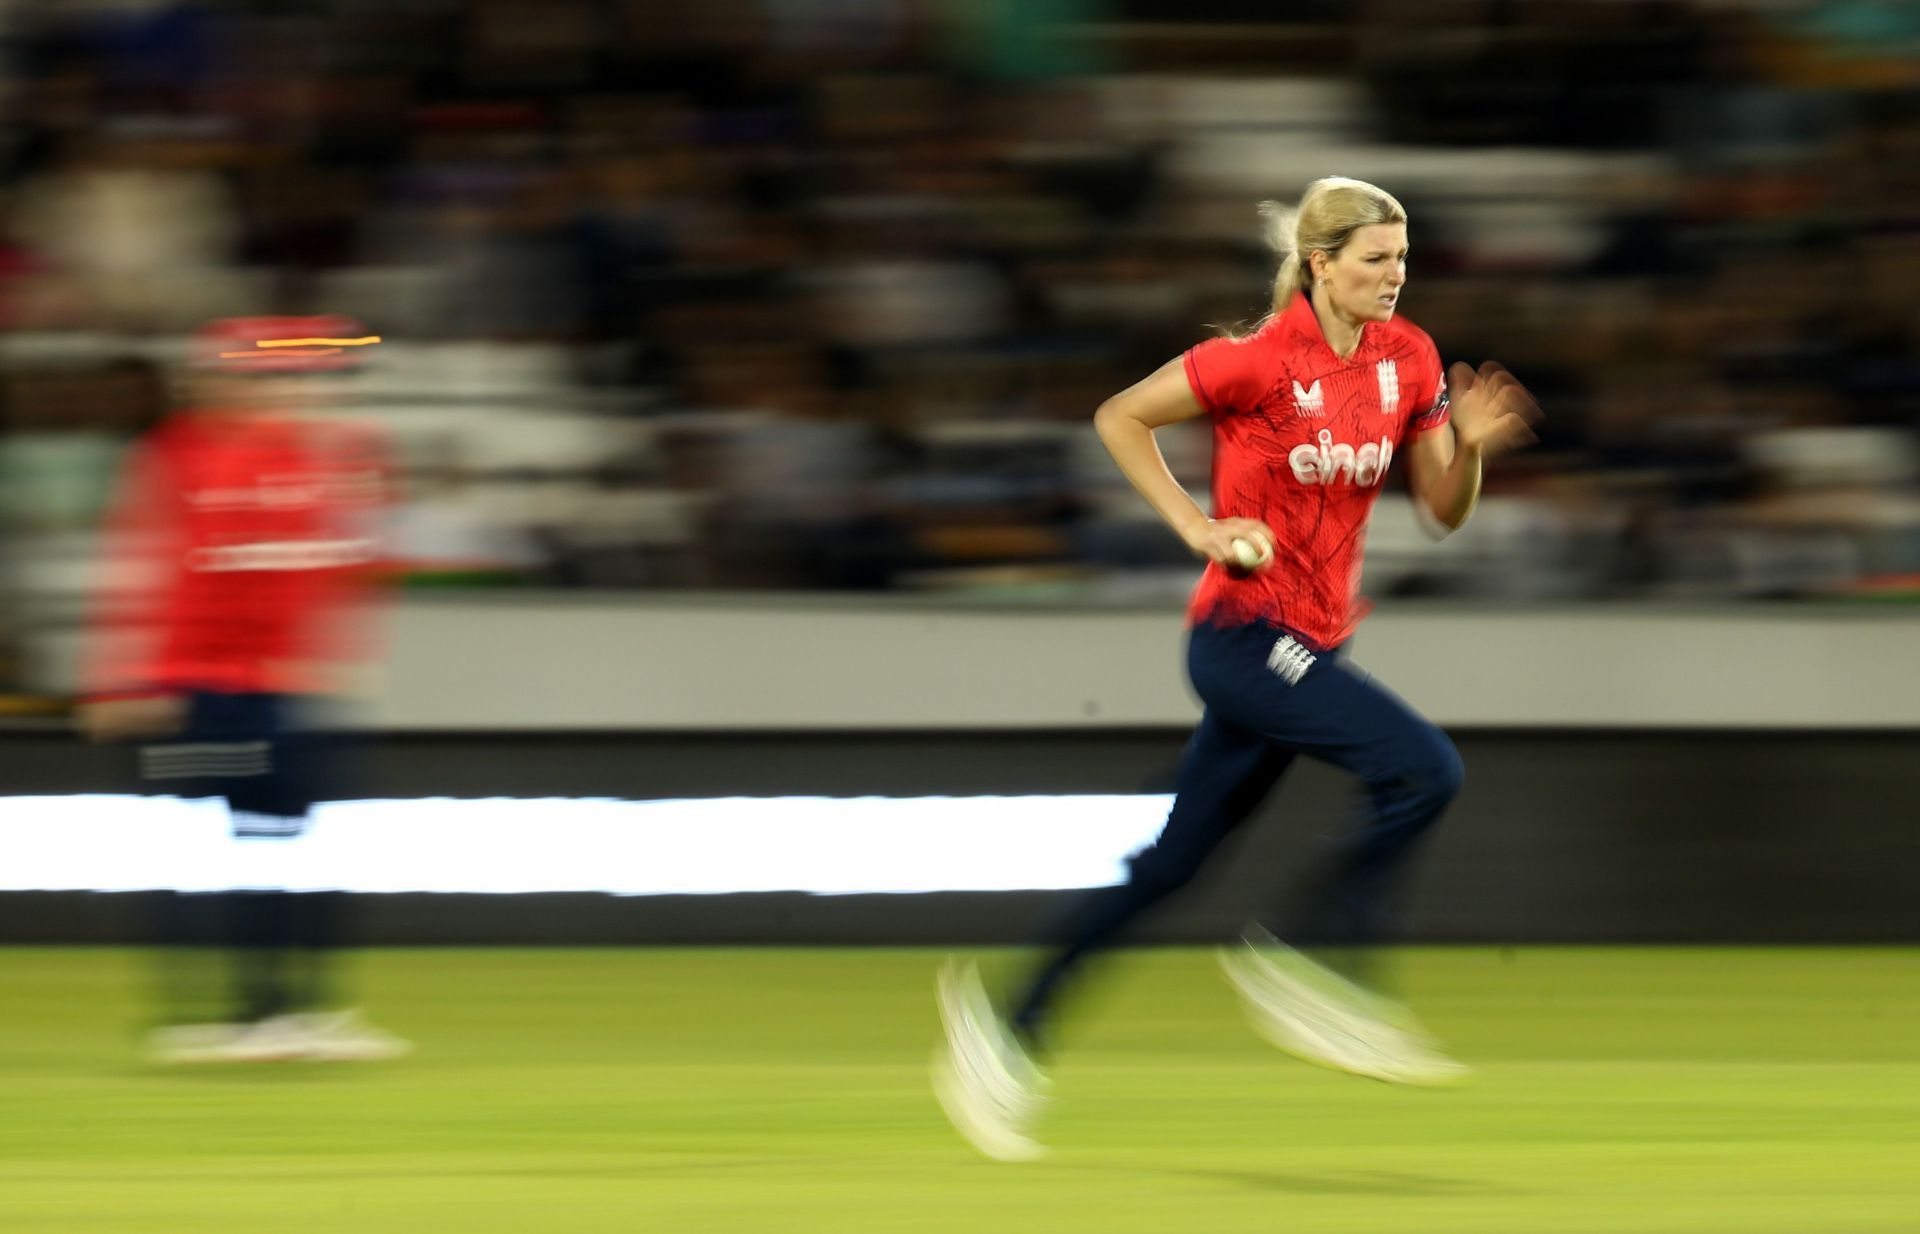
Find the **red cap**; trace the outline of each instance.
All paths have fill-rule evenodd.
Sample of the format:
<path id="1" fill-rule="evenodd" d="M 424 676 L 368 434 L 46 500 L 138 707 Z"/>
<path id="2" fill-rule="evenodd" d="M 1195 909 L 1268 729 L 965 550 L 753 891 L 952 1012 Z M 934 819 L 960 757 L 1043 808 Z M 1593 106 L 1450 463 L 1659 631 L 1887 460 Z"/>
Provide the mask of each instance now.
<path id="1" fill-rule="evenodd" d="M 197 367 L 240 372 L 288 373 L 337 371 L 358 366 L 368 348 L 382 341 L 352 318 L 336 315 L 319 316 L 247 317 L 218 319 L 197 330 L 190 344 L 189 362 Z"/>

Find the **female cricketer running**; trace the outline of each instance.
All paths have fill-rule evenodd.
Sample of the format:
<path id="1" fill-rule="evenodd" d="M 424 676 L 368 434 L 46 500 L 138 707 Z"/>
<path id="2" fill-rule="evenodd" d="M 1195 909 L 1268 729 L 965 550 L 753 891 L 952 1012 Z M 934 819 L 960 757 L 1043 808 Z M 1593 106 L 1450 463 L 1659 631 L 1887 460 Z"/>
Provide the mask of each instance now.
<path id="1" fill-rule="evenodd" d="M 1311 184 L 1294 212 L 1267 207 L 1281 261 L 1270 315 L 1250 334 L 1207 340 L 1102 405 L 1094 420 L 1101 439 L 1134 487 L 1207 566 L 1189 605 L 1188 675 L 1205 711 L 1181 762 L 1173 807 L 1159 839 L 1133 857 L 1125 883 L 1093 893 L 1064 927 L 1051 954 L 1000 1014 L 971 967 L 949 965 L 939 982 L 946 1039 L 935 1067 L 935 1086 L 955 1126 L 986 1155 L 1014 1161 L 1039 1155 L 1032 1129 L 1046 1102 L 1043 1060 L 1055 998 L 1082 962 L 1189 880 L 1302 753 L 1349 771 L 1364 785 L 1365 816 L 1310 897 L 1293 939 L 1357 954 L 1386 935 L 1407 859 L 1462 787 L 1462 762 L 1447 735 L 1341 655 L 1366 607 L 1357 595 L 1365 530 L 1374 503 L 1395 463 L 1406 472 L 1417 508 L 1443 529 L 1459 528 L 1475 506 L 1486 461 L 1532 442 L 1539 411 L 1520 383 L 1498 365 L 1443 367 L 1431 338 L 1396 312 L 1407 280 L 1407 213 L 1391 195 L 1367 182 L 1331 177 Z M 1443 1084 L 1465 1070 L 1442 1053 L 1410 1017 L 1359 978 L 1329 971 L 1255 926 L 1223 963 L 1263 1035 L 1308 1061 L 1395 1083 Z M 1176 483 L 1155 441 L 1156 428 L 1204 416 L 1212 420 L 1214 451 L 1212 517 Z"/>

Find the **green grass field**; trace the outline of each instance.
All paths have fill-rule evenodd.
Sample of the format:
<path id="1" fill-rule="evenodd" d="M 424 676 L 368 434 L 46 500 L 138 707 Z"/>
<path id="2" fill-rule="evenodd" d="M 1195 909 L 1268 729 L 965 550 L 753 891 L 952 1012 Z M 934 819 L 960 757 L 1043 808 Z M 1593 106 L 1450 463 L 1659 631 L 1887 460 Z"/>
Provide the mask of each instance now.
<path id="1" fill-rule="evenodd" d="M 1086 998 L 1066 1032 L 1048 1162 L 1010 1167 L 977 1159 L 950 1134 L 926 1088 L 936 954 L 918 951 L 384 951 L 362 958 L 359 982 L 376 1020 L 419 1041 L 415 1059 L 349 1070 L 295 1065 L 184 1071 L 140 1066 L 131 1049 L 146 972 L 128 952 L 0 950 L 0 1232 L 265 1232 L 1020 1231 L 1485 1234 L 1920 1231 L 1920 956 L 1905 950 L 1453 949 L 1416 952 L 1407 965 L 1413 1002 L 1481 1075 L 1464 1091 L 1402 1091 L 1312 1069 L 1279 1056 L 1246 1030 L 1206 951 L 1137 952 Z"/>

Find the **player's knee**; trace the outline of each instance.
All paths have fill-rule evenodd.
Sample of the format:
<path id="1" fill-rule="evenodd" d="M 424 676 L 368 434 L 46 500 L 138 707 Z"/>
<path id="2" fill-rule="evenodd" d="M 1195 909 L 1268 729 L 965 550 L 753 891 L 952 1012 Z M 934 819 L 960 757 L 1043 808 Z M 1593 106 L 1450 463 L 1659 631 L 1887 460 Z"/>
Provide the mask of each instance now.
<path id="1" fill-rule="evenodd" d="M 1418 765 L 1407 777 L 1408 781 L 1428 806 L 1436 810 L 1443 809 L 1457 797 L 1465 782 L 1465 764 L 1451 740 L 1441 733 L 1436 732 L 1430 747 Z"/>
<path id="2" fill-rule="evenodd" d="M 1191 882 L 1197 872 L 1199 862 L 1183 859 L 1180 855 L 1156 846 L 1147 849 L 1131 859 L 1129 881 L 1135 888 L 1161 895 L 1171 894 Z"/>

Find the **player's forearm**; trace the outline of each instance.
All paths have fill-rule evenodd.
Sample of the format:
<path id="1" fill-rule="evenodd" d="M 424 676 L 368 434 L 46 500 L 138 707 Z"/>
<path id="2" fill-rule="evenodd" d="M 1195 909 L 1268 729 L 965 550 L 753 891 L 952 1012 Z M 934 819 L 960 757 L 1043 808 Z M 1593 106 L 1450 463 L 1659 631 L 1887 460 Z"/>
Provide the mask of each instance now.
<path id="1" fill-rule="evenodd" d="M 1096 431 L 1122 472 L 1133 486 L 1176 534 L 1188 542 L 1195 529 L 1207 524 L 1207 515 L 1173 476 L 1156 441 L 1153 429 L 1133 418 L 1104 409 L 1095 416 Z"/>
<path id="2" fill-rule="evenodd" d="M 1429 487 L 1425 499 L 1430 512 L 1436 520 L 1450 530 L 1456 530 L 1466 522 L 1476 505 L 1480 494 L 1483 474 L 1483 454 L 1478 445 L 1466 445 L 1456 438 L 1451 459 L 1446 467 Z"/>

